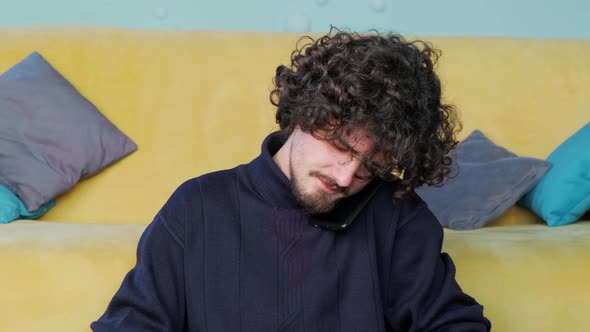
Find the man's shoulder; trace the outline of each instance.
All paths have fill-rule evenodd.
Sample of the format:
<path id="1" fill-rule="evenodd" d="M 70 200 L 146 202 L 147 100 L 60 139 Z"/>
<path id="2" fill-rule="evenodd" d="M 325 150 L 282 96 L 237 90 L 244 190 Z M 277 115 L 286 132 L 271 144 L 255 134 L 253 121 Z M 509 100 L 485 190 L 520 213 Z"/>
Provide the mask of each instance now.
<path id="1" fill-rule="evenodd" d="M 390 216 L 399 223 L 411 215 L 422 209 L 425 203 L 419 195 L 413 190 L 404 197 L 402 198 L 393 198 L 398 188 L 398 184 L 395 182 L 384 182 L 377 191 L 372 201 L 376 208 Z"/>
<path id="2" fill-rule="evenodd" d="M 399 188 L 399 184 L 394 181 L 383 181 L 382 184 L 377 191 L 375 196 L 385 200 L 385 199 L 389 199 L 392 206 L 403 206 L 409 209 L 414 209 L 419 207 L 424 202 L 420 196 L 413 190 L 408 193 L 404 198 L 394 198 L 395 193 Z"/>
<path id="3" fill-rule="evenodd" d="M 194 180 L 198 180 L 201 187 L 213 185 L 214 186 L 220 186 L 224 184 L 235 184 L 237 167 L 234 168 L 221 170 L 212 172 L 199 176 Z M 229 189 L 225 186 L 222 188 L 218 189 Z"/>
<path id="4" fill-rule="evenodd" d="M 182 184 L 178 186 L 158 213 L 160 219 L 164 224 L 170 233 L 174 234 L 180 243 L 183 243 L 185 238 L 186 223 L 196 222 L 202 219 L 204 209 L 203 205 L 216 207 L 221 202 L 226 202 L 224 206 L 219 208 L 226 208 L 229 201 L 228 198 L 233 196 L 232 187 L 235 186 L 235 168 L 224 170 L 216 171 L 186 180 Z"/>
<path id="5" fill-rule="evenodd" d="M 216 197 L 227 197 L 232 194 L 231 191 L 234 187 L 235 179 L 235 169 L 230 169 L 211 172 L 186 180 L 177 187 L 168 199 L 160 211 L 166 217 L 173 215 L 178 215 L 179 211 L 184 211 L 185 214 L 190 216 L 200 214 L 204 200 L 210 201 Z"/>
<path id="6" fill-rule="evenodd" d="M 210 190 L 221 191 L 226 191 L 232 188 L 227 186 L 235 182 L 236 174 L 236 168 L 231 169 L 228 169 L 211 172 L 184 181 L 174 192 L 171 197 L 171 199 L 177 200 L 185 202 L 197 199 L 201 200 L 204 187 L 208 193 Z"/>

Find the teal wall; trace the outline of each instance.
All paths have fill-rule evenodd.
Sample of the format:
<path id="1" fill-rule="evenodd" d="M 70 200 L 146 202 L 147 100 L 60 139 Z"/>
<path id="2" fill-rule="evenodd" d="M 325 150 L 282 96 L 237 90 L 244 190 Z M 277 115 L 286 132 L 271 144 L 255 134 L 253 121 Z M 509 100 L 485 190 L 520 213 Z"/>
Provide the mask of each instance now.
<path id="1" fill-rule="evenodd" d="M 590 0 L 439 0 L 407 1 L 395 0 L 94 0 L 0 0 L 0 25 L 63 24 L 102 25 L 148 28 L 183 29 L 259 30 L 272 31 L 327 31 L 330 25 L 362 31 L 374 28 L 409 34 L 436 35 L 514 36 L 521 37 L 590 39 Z"/>

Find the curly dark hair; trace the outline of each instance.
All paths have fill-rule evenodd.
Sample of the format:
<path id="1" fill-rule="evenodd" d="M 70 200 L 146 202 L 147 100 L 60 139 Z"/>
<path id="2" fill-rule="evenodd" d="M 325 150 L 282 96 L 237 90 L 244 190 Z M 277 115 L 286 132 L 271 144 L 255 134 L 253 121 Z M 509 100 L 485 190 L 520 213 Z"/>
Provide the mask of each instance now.
<path id="1" fill-rule="evenodd" d="M 404 198 L 417 187 L 423 184 L 441 186 L 450 173 L 452 160 L 448 154 L 457 144 L 455 134 L 462 129 L 454 105 L 441 102 L 441 82 L 434 69 L 441 52 L 422 40 L 408 41 L 399 34 L 373 31 L 363 35 L 331 28 L 329 33 L 315 40 L 307 35 L 298 40 L 296 50 L 291 53 L 291 67 L 281 65 L 277 68 L 274 80 L 275 87 L 270 94 L 271 103 L 277 107 L 276 120 L 286 138 L 297 126 L 314 136 L 347 147 L 342 136 L 362 127 L 375 144 L 364 164 L 374 176 L 398 183 L 393 198 Z M 371 161 L 376 154 L 382 154 L 384 163 L 378 164 Z"/>

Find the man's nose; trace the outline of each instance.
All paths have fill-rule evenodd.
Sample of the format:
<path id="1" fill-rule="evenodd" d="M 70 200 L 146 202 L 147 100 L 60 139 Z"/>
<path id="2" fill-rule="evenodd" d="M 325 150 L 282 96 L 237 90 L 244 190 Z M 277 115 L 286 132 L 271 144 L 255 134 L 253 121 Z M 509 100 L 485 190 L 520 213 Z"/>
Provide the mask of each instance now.
<path id="1" fill-rule="evenodd" d="M 344 188 L 349 187 L 352 183 L 356 174 L 361 166 L 361 162 L 355 158 L 355 159 L 348 161 L 344 163 L 339 163 L 335 169 L 332 176 L 338 186 Z"/>

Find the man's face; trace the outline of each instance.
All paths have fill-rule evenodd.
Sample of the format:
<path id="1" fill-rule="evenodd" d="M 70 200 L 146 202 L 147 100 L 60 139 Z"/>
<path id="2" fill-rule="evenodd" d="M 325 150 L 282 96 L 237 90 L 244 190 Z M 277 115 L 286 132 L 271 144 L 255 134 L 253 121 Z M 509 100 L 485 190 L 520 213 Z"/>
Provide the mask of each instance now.
<path id="1" fill-rule="evenodd" d="M 287 175 L 291 181 L 294 193 L 300 205 L 312 213 L 323 213 L 331 211 L 340 199 L 355 194 L 365 187 L 371 181 L 370 174 L 364 166 L 364 159 L 367 153 L 372 147 L 372 141 L 360 131 L 342 138 L 352 147 L 353 152 L 343 149 L 331 142 L 318 139 L 312 135 L 296 128 L 285 145 L 290 144 L 288 167 L 289 171 Z"/>

